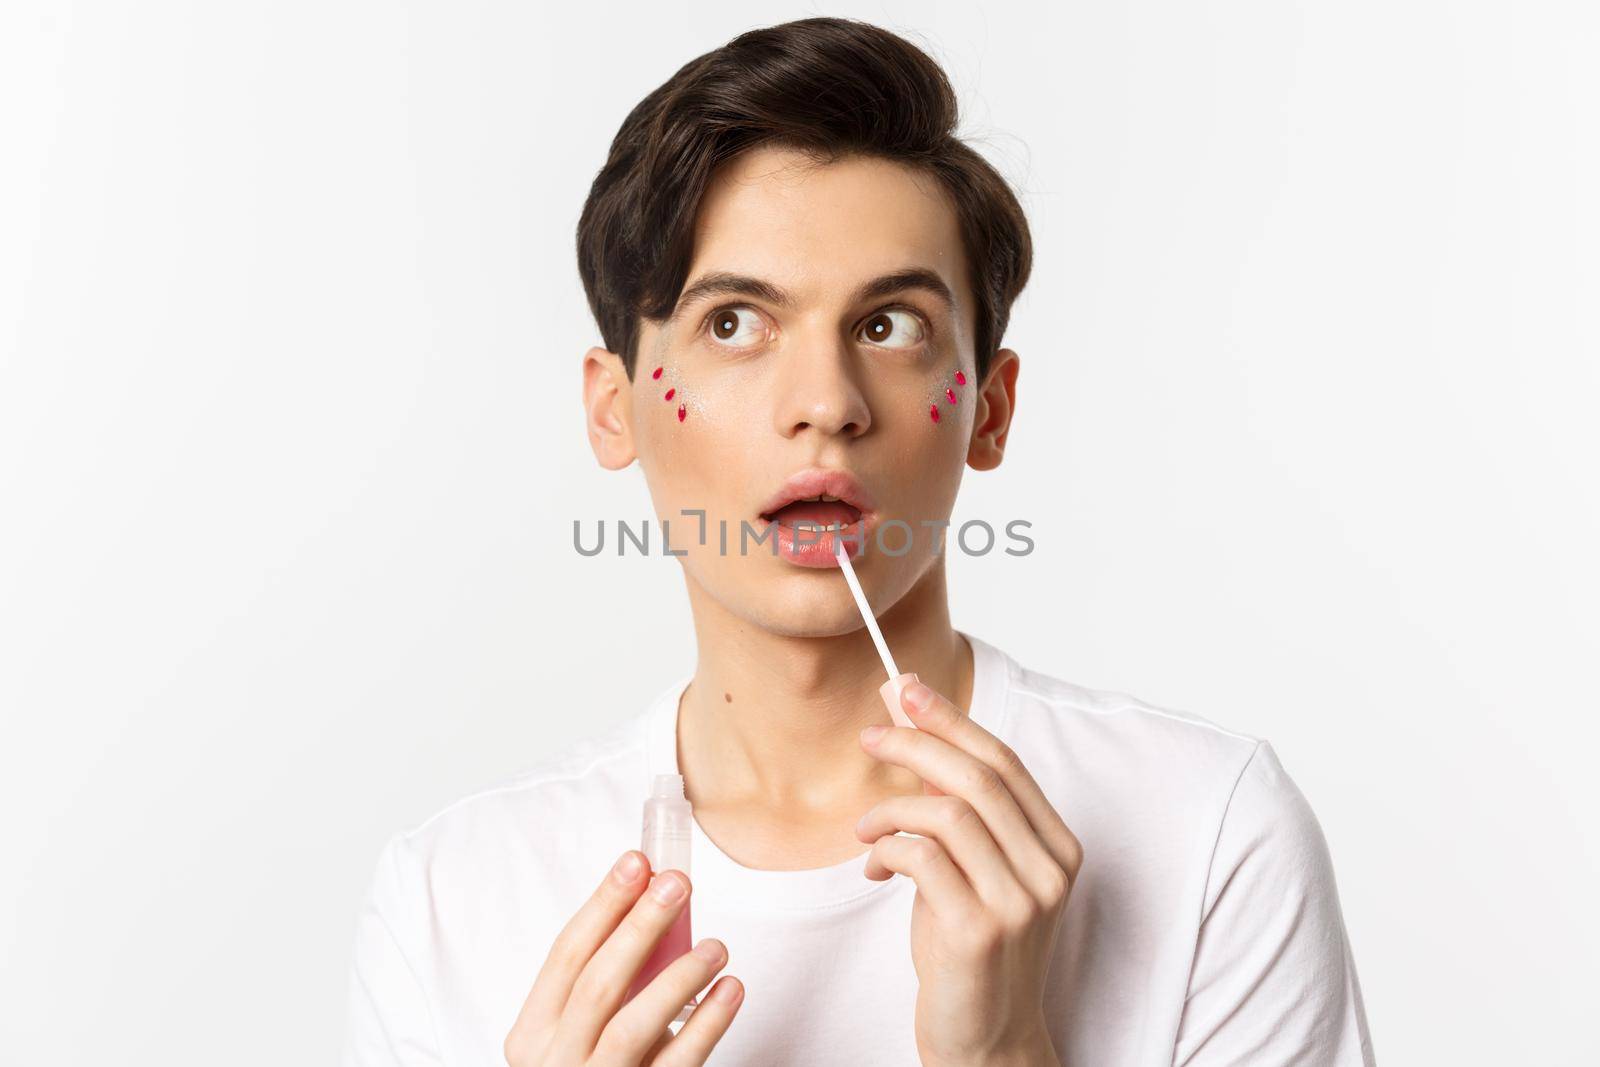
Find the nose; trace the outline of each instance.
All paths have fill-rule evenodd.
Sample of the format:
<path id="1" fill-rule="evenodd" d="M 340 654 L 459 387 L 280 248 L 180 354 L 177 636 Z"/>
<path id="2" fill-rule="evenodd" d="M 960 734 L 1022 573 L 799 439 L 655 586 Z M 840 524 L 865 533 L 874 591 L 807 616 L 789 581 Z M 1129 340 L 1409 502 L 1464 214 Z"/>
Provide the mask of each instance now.
<path id="1" fill-rule="evenodd" d="M 806 339 L 793 336 L 794 348 L 780 359 L 781 369 L 777 380 L 776 428 L 781 435 L 791 438 L 811 429 L 825 436 L 859 436 L 870 426 L 871 417 L 866 397 L 860 386 L 860 368 L 851 347 L 837 337 Z"/>

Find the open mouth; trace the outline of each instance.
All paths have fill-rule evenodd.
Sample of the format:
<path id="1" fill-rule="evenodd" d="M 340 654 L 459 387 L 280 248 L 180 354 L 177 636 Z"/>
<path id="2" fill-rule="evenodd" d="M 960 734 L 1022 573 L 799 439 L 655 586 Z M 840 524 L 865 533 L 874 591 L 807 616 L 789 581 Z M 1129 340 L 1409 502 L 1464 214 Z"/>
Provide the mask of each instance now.
<path id="1" fill-rule="evenodd" d="M 763 522 L 774 528 L 776 552 L 790 562 L 813 567 L 838 566 L 836 554 L 841 543 L 853 558 L 863 551 L 866 528 L 870 525 L 873 505 L 868 493 L 849 472 L 836 468 L 811 468 L 792 475 L 765 503 L 758 513 Z"/>
<path id="2" fill-rule="evenodd" d="M 857 523 L 863 514 L 859 508 L 842 499 L 825 495 L 794 500 L 771 512 L 762 513 L 761 518 L 792 530 L 829 531 L 840 531 Z"/>

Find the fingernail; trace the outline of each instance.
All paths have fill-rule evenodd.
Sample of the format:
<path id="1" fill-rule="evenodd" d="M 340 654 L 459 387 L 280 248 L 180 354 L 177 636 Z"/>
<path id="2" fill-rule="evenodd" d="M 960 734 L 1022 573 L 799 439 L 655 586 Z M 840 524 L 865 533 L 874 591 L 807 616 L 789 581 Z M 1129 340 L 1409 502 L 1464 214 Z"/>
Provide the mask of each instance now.
<path id="1" fill-rule="evenodd" d="M 861 740 L 865 743 L 870 745 L 878 741 L 889 727 L 879 724 L 866 726 L 861 732 Z"/>
<path id="2" fill-rule="evenodd" d="M 653 898 L 660 903 L 669 904 L 678 901 L 685 893 L 685 887 L 681 879 L 663 873 L 656 878 L 651 890 Z"/>
<path id="3" fill-rule="evenodd" d="M 905 702 L 913 710 L 917 712 L 926 712 L 932 705 L 934 695 L 932 689 L 918 680 L 914 680 L 907 683 L 903 691 Z"/>
<path id="4" fill-rule="evenodd" d="M 741 994 L 738 984 L 730 980 L 723 980 L 712 993 L 711 999 L 727 1004 L 735 1003 Z"/>
<path id="5" fill-rule="evenodd" d="M 630 851 L 617 862 L 613 869 L 613 874 L 620 883 L 627 884 L 634 880 L 642 870 L 642 865 L 638 854 Z"/>
<path id="6" fill-rule="evenodd" d="M 724 949 L 720 943 L 712 939 L 704 939 L 693 947 L 693 952 L 709 962 L 715 964 L 720 964 L 724 958 Z"/>

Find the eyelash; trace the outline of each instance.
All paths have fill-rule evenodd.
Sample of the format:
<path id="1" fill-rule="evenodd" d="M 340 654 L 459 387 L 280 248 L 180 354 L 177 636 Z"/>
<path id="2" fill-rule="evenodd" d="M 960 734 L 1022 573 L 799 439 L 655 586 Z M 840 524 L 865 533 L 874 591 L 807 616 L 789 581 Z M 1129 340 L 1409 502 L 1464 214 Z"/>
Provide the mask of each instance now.
<path id="1" fill-rule="evenodd" d="M 866 319 L 862 320 L 862 326 L 874 316 L 883 312 L 897 310 L 906 312 L 916 316 L 921 324 L 924 335 L 921 345 L 929 345 L 934 341 L 935 335 L 932 323 L 919 309 L 909 305 L 897 303 L 886 305 L 874 310 Z M 741 309 L 758 310 L 753 305 L 739 304 L 725 304 L 712 309 L 705 317 L 700 325 L 697 336 L 702 338 L 706 337 L 711 324 L 718 315 L 725 311 Z M 710 342 L 719 348 L 736 348 L 719 341 Z M 861 331 L 859 327 L 856 332 L 857 337 Z M 869 344 L 874 342 L 863 342 Z"/>

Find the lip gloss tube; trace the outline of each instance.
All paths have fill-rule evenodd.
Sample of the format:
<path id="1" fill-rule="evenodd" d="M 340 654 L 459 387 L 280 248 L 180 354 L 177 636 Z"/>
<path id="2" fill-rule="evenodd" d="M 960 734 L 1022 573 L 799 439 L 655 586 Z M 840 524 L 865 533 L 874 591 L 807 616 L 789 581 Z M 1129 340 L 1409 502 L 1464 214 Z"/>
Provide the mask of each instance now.
<path id="1" fill-rule="evenodd" d="M 683 777 L 677 774 L 655 775 L 651 796 L 644 802 L 641 850 L 649 861 L 652 872 L 652 884 L 660 872 L 673 868 L 689 875 L 693 817 L 691 806 L 685 797 Z M 692 946 L 691 921 L 692 892 L 679 915 L 648 957 L 630 985 L 625 1001 L 630 1000 L 659 973 L 680 956 L 690 951 Z M 687 1020 L 698 1001 L 692 997 L 672 1022 L 679 1025 Z"/>

